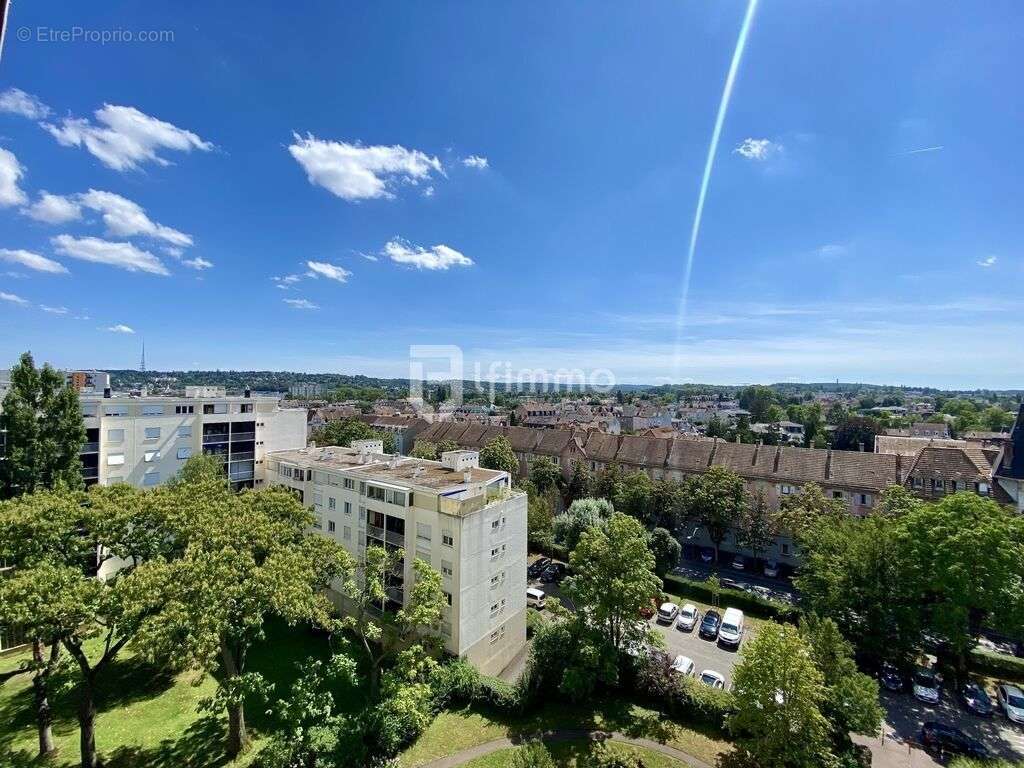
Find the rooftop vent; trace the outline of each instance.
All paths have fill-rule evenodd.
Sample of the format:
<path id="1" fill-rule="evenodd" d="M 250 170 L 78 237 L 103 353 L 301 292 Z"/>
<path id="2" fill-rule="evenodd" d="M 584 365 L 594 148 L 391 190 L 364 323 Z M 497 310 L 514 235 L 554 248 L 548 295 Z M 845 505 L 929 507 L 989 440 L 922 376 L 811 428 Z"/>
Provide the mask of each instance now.
<path id="1" fill-rule="evenodd" d="M 442 453 L 441 458 L 441 463 L 444 467 L 454 471 L 462 471 L 479 467 L 479 454 L 477 451 L 465 450 L 455 450 Z"/>
<path id="2" fill-rule="evenodd" d="M 472 472 L 468 470 L 463 473 L 463 481 L 467 484 L 471 482 L 472 476 Z"/>

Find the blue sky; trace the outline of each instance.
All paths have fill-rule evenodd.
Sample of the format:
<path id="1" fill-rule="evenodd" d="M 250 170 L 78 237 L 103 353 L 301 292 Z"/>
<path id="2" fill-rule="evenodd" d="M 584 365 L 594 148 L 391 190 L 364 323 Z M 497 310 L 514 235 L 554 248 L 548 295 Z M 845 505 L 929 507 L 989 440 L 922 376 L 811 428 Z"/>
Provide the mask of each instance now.
<path id="1" fill-rule="evenodd" d="M 0 365 L 26 349 L 61 366 L 135 367 L 144 338 L 150 367 L 287 369 L 403 376 L 412 344 L 459 345 L 468 365 L 609 370 L 622 382 L 843 380 L 952 386 L 1020 387 L 1024 381 L 1024 261 L 1020 189 L 1024 10 L 1016 3 L 761 2 L 750 30 L 711 175 L 682 333 L 677 333 L 678 307 L 693 214 L 715 116 L 746 3 L 682 1 L 629 5 L 610 2 L 500 3 L 246 3 L 244 12 L 220 3 L 15 3 L 0 74 Z M 100 42 L 102 32 L 163 31 L 163 42 Z"/>

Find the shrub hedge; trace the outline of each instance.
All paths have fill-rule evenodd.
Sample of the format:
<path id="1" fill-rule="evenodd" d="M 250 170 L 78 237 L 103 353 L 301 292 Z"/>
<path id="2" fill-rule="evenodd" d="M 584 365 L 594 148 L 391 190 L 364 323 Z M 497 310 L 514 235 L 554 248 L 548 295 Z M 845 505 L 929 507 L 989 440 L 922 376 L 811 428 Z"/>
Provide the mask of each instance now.
<path id="1" fill-rule="evenodd" d="M 1006 679 L 1016 682 L 1024 682 L 1024 659 L 1009 655 L 993 653 L 976 647 L 968 655 L 968 667 L 974 673 L 995 678 Z"/>
<path id="2" fill-rule="evenodd" d="M 785 622 L 794 623 L 798 620 L 799 610 L 793 606 L 765 599 L 740 590 L 721 587 L 718 591 L 719 604 L 739 608 L 749 615 L 761 618 Z M 688 596 L 705 603 L 714 603 L 714 592 L 706 582 L 696 581 L 672 574 L 664 576 L 664 587 L 667 592 L 683 596 Z"/>
<path id="3" fill-rule="evenodd" d="M 671 669 L 669 658 L 663 654 L 653 654 L 637 662 L 630 682 L 635 692 L 656 708 L 673 718 L 683 722 L 698 722 L 719 729 L 724 728 L 727 716 L 734 710 L 734 698 L 730 692 L 708 688 L 690 677 L 685 677 Z"/>

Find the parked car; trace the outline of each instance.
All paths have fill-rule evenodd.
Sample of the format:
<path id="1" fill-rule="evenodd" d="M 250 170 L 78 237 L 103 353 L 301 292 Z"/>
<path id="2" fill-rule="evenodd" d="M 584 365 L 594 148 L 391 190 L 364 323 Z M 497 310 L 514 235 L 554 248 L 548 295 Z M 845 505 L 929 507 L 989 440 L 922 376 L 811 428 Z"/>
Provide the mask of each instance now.
<path id="1" fill-rule="evenodd" d="M 679 606 L 672 602 L 664 602 L 658 609 L 656 617 L 656 622 L 661 623 L 672 624 L 675 620 L 679 613 Z"/>
<path id="2" fill-rule="evenodd" d="M 697 624 L 700 618 L 700 611 L 692 604 L 686 603 L 680 610 L 676 624 L 677 629 L 684 631 L 692 631 Z"/>
<path id="3" fill-rule="evenodd" d="M 739 647 L 743 636 L 744 628 L 744 613 L 738 609 L 732 608 L 727 608 L 723 617 L 718 634 L 718 639 L 721 644 L 735 648 Z"/>
<path id="4" fill-rule="evenodd" d="M 545 568 L 539 579 L 544 583 L 560 583 L 564 577 L 566 570 L 566 566 L 561 563 L 551 563 Z"/>
<path id="5" fill-rule="evenodd" d="M 528 607 L 533 607 L 539 610 L 543 610 L 546 603 L 546 595 L 542 590 L 534 588 L 527 588 L 526 592 L 527 598 L 527 603 Z"/>
<path id="6" fill-rule="evenodd" d="M 713 689 L 725 690 L 725 678 L 719 673 L 713 670 L 707 669 L 701 672 L 697 680 L 702 684 Z"/>
<path id="7" fill-rule="evenodd" d="M 976 682 L 972 681 L 963 685 L 960 690 L 960 698 L 965 708 L 974 714 L 983 717 L 990 717 L 993 713 L 993 706 L 992 701 L 988 694 L 981 685 Z"/>
<path id="8" fill-rule="evenodd" d="M 735 555 L 732 561 L 731 565 L 733 569 L 741 571 L 745 569 L 746 565 L 745 559 L 742 555 Z"/>
<path id="9" fill-rule="evenodd" d="M 708 564 L 714 562 L 714 554 L 715 554 L 713 549 L 704 547 L 700 549 L 700 557 L 703 562 Z"/>
<path id="10" fill-rule="evenodd" d="M 888 662 L 884 662 L 881 667 L 879 674 L 879 680 L 882 687 L 891 692 L 900 692 L 904 689 L 905 683 L 904 678 L 896 666 Z"/>
<path id="11" fill-rule="evenodd" d="M 941 682 L 939 677 L 933 669 L 923 667 L 919 667 L 913 674 L 912 685 L 913 695 L 920 701 L 926 704 L 935 705 L 939 703 L 941 696 Z"/>
<path id="12" fill-rule="evenodd" d="M 721 622 L 721 616 L 716 610 L 708 610 L 700 624 L 699 631 L 699 636 L 705 639 L 712 640 L 717 640 L 719 629 Z"/>
<path id="13" fill-rule="evenodd" d="M 777 561 L 773 560 L 765 561 L 764 570 L 764 576 L 771 578 L 777 578 L 779 575 L 779 565 Z"/>
<path id="14" fill-rule="evenodd" d="M 552 561 L 547 557 L 541 557 L 528 566 L 527 571 L 528 578 L 538 578 Z"/>
<path id="15" fill-rule="evenodd" d="M 683 655 L 677 655 L 671 665 L 671 669 L 676 672 L 685 676 L 693 676 L 695 671 L 695 665 L 692 659 Z"/>
<path id="16" fill-rule="evenodd" d="M 997 685 L 997 700 L 1000 707 L 1011 722 L 1018 723 L 1024 723 L 1024 694 L 1019 687 L 1006 682 L 1002 682 Z"/>
<path id="17" fill-rule="evenodd" d="M 722 588 L 731 589 L 739 591 L 746 591 L 747 587 L 733 579 L 729 578 L 724 578 L 719 581 Z"/>
<path id="18" fill-rule="evenodd" d="M 983 760 L 989 758 L 989 753 L 983 744 L 967 735 L 960 729 L 933 721 L 929 721 L 924 724 L 921 731 L 920 740 L 927 750 L 941 754 L 962 755 Z"/>

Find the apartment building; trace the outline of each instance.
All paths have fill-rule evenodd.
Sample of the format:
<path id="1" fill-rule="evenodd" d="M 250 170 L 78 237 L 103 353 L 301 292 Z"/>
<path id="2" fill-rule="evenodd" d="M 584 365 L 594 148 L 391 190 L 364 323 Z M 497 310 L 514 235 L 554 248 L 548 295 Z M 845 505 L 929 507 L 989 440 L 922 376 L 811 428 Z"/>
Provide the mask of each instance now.
<path id="1" fill-rule="evenodd" d="M 125 482 L 140 487 L 156 486 L 175 476 L 188 458 L 198 454 L 212 454 L 224 460 L 230 481 L 235 489 L 258 486 L 263 482 L 265 454 L 272 451 L 304 447 L 306 443 L 306 411 L 281 409 L 275 397 L 225 396 L 223 388 L 187 388 L 185 396 L 128 396 L 112 393 L 108 388 L 101 394 L 82 393 L 80 397 L 87 437 L 82 450 L 83 476 L 87 485 Z"/>
<path id="2" fill-rule="evenodd" d="M 526 494 L 512 489 L 509 473 L 480 468 L 477 451 L 453 451 L 444 453 L 440 462 L 383 454 L 381 440 L 354 441 L 352 448 L 317 447 L 268 453 L 266 482 L 290 487 L 316 514 L 315 533 L 336 539 L 358 561 L 364 558 L 366 547 L 403 548 L 405 555 L 401 571 L 393 576 L 386 609 L 395 610 L 405 603 L 414 558 L 423 559 L 441 574 L 447 603 L 440 631 L 446 652 L 468 661 L 486 674 L 499 674 L 524 647 L 526 636 Z M 338 593 L 328 590 L 333 600 L 344 610 L 344 601 Z"/>

